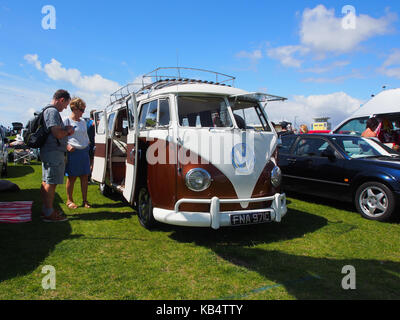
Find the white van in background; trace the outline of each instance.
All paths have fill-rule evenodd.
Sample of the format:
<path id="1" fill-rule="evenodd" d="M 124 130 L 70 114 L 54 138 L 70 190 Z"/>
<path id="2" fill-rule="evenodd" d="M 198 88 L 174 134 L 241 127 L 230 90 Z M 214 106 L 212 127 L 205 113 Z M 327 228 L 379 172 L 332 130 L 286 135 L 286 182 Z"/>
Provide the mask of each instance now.
<path id="1" fill-rule="evenodd" d="M 339 124 L 331 133 L 344 134 L 352 134 L 360 136 L 365 129 L 367 120 L 371 117 L 375 117 L 379 120 L 386 119 L 390 122 L 395 130 L 400 130 L 399 124 L 400 122 L 400 88 L 392 89 L 382 91 L 367 102 L 348 118 Z"/>

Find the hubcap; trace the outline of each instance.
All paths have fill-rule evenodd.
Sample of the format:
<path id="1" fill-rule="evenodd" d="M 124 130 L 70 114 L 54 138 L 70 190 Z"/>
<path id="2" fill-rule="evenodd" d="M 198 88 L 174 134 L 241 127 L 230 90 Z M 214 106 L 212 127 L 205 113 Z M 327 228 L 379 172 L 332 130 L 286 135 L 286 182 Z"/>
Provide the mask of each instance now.
<path id="1" fill-rule="evenodd" d="M 375 218 L 384 215 L 388 207 L 388 199 L 386 193 L 380 188 L 375 186 L 371 186 L 363 190 L 359 198 L 359 203 L 362 210 L 366 215 Z"/>
<path id="2" fill-rule="evenodd" d="M 149 209 L 149 195 L 146 189 L 141 189 L 139 195 L 139 200 L 138 198 L 139 206 L 139 215 L 141 218 L 141 219 L 146 221 L 147 219 L 147 213 Z"/>

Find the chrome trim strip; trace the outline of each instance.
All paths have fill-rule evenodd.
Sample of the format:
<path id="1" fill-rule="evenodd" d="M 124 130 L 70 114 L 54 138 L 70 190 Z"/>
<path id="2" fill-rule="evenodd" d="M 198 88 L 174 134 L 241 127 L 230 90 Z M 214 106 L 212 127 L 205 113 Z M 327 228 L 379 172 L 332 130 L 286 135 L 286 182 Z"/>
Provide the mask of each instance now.
<path id="1" fill-rule="evenodd" d="M 325 183 L 338 185 L 343 186 L 349 186 L 350 184 L 335 182 L 322 180 L 309 178 L 302 177 L 289 175 L 283 175 L 283 177 L 286 177 L 299 179 L 311 181 L 320 182 Z"/>

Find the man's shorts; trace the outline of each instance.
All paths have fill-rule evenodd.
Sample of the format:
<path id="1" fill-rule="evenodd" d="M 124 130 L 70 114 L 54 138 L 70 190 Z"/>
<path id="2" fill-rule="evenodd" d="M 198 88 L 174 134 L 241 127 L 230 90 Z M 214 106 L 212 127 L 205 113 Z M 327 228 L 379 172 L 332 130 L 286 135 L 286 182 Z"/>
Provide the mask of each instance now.
<path id="1" fill-rule="evenodd" d="M 51 151 L 49 152 L 41 152 L 40 156 L 42 163 L 42 181 L 48 184 L 64 184 L 65 162 L 65 156 L 64 152 L 56 151 Z"/>

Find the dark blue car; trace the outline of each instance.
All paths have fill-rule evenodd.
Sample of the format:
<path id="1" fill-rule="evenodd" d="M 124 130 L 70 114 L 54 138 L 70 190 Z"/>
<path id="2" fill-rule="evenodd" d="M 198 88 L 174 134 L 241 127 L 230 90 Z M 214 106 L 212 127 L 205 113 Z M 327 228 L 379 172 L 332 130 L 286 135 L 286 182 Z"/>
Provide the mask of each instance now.
<path id="1" fill-rule="evenodd" d="M 322 134 L 296 134 L 281 136 L 282 144 L 279 149 L 279 163 L 283 176 L 283 189 L 346 201 L 353 201 L 357 209 L 363 217 L 373 220 L 383 221 L 387 220 L 394 215 L 400 192 L 400 155 L 377 140 L 350 135 Z"/>

